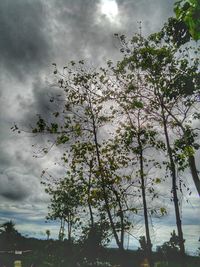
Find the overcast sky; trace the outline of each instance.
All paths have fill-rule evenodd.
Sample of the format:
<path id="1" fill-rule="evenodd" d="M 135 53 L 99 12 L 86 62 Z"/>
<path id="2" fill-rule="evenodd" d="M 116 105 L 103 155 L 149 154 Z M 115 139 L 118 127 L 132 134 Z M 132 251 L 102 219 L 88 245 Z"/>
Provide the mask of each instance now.
<path id="1" fill-rule="evenodd" d="M 89 65 L 100 66 L 110 59 L 115 60 L 120 57 L 119 45 L 114 37 L 114 33 L 120 33 L 129 36 L 138 31 L 138 21 L 142 21 L 142 30 L 145 35 L 159 30 L 169 17 L 173 15 L 173 0 L 50 0 L 0 0 L 0 142 L 0 223 L 12 218 L 16 225 L 17 229 L 32 236 L 42 236 L 47 228 L 57 235 L 58 227 L 52 224 L 45 225 L 45 216 L 47 212 L 48 198 L 45 194 L 40 183 L 40 175 L 43 169 L 52 166 L 51 155 L 41 159 L 34 159 L 31 145 L 35 140 L 26 134 L 20 134 L 12 133 L 10 129 L 15 122 L 22 125 L 28 124 L 36 114 L 41 113 L 48 107 L 48 95 L 52 89 L 49 84 L 52 79 L 52 63 L 56 62 L 61 68 L 70 60 L 86 59 Z M 199 221 L 200 211 L 196 193 L 194 193 L 185 207 L 183 216 L 188 250 L 196 251 L 198 247 L 198 236 L 200 236 Z M 172 213 L 164 219 L 160 224 L 155 226 L 154 240 L 159 244 L 168 239 L 174 226 L 174 214 Z M 190 185 L 190 177 L 187 181 Z"/>

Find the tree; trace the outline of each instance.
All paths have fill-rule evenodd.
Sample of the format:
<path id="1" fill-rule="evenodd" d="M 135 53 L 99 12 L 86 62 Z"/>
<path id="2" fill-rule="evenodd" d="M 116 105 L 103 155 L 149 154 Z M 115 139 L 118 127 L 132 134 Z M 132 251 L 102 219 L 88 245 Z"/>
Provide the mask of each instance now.
<path id="1" fill-rule="evenodd" d="M 46 230 L 47 240 L 49 240 L 50 234 L 51 234 L 49 229 Z"/>
<path id="2" fill-rule="evenodd" d="M 91 261 L 93 261 L 99 258 L 103 246 L 109 242 L 109 235 L 108 237 L 109 229 L 110 227 L 108 222 L 104 221 L 98 221 L 100 222 L 95 222 L 94 225 L 91 226 L 91 225 L 85 227 L 83 230 L 80 242 L 82 246 L 83 250 L 83 257 L 85 257 Z"/>
<path id="3" fill-rule="evenodd" d="M 168 37 L 167 41 L 169 48 L 171 48 L 172 53 L 176 59 L 179 53 L 182 55 L 179 59 L 173 62 L 170 69 L 171 73 L 170 74 L 173 78 L 171 82 L 167 81 L 165 91 L 163 95 L 166 99 L 167 103 L 162 103 L 164 112 L 165 111 L 170 119 L 170 124 L 172 128 L 177 130 L 177 134 L 180 138 L 177 141 L 177 145 L 176 149 L 182 150 L 180 157 L 184 158 L 188 160 L 188 164 L 190 168 L 194 183 L 196 187 L 198 193 L 200 196 L 200 180 L 197 169 L 195 159 L 195 150 L 199 150 L 199 145 L 194 138 L 198 137 L 198 129 L 193 128 L 193 121 L 199 118 L 199 113 L 197 112 L 198 106 L 198 97 L 200 88 L 199 85 L 199 81 L 200 77 L 198 69 L 199 69 L 199 65 L 198 48 L 190 47 L 190 52 L 193 56 L 188 55 L 189 48 L 181 49 L 175 48 Z M 166 25 L 162 31 L 162 36 L 166 36 L 167 28 Z M 156 41 L 159 42 L 163 40 L 161 37 L 160 41 Z"/>
<path id="4" fill-rule="evenodd" d="M 163 245 L 157 247 L 157 252 L 161 254 L 163 258 L 167 257 L 167 259 L 176 259 L 178 257 L 179 251 L 179 238 L 176 234 L 174 229 L 173 232 L 171 234 L 170 240 L 166 242 L 163 243 Z"/>
<path id="5" fill-rule="evenodd" d="M 121 144 L 121 153 L 124 151 L 130 155 L 124 163 L 124 167 L 133 169 L 132 174 L 129 178 L 129 184 L 134 192 L 142 201 L 143 213 L 145 225 L 146 240 L 147 244 L 145 252 L 151 266 L 153 266 L 152 253 L 152 248 L 149 225 L 149 217 L 154 214 L 158 213 L 156 207 L 151 207 L 147 203 L 149 199 L 154 200 L 158 198 L 155 188 L 155 184 L 161 183 L 161 179 L 152 177 L 148 174 L 149 170 L 156 169 L 156 166 L 160 168 L 160 164 L 155 160 L 149 159 L 148 152 L 149 151 L 156 153 L 156 149 L 165 148 L 164 143 L 158 138 L 158 134 L 153 127 L 153 122 L 149 111 L 151 108 L 148 101 L 143 98 L 143 93 L 144 87 L 142 79 L 139 76 L 141 71 L 134 72 L 131 70 L 126 70 L 124 65 L 119 62 L 117 68 L 111 67 L 113 84 L 113 86 L 109 85 L 109 90 L 108 97 L 114 101 L 115 101 L 115 107 L 114 112 L 117 120 L 120 116 L 120 125 L 116 131 L 116 139 L 115 143 L 118 142 Z M 165 207 L 160 207 L 161 215 L 166 213 Z M 137 208 L 133 207 L 132 212 L 139 213 Z M 128 201 L 132 202 L 136 200 L 133 198 Z"/>
<path id="6" fill-rule="evenodd" d="M 6 250 L 6 249 L 10 250 L 11 249 L 15 249 L 16 243 L 16 242 L 22 238 L 21 234 L 16 230 L 15 225 L 12 220 L 10 220 L 0 225 L 0 230 L 1 246 L 1 250 Z"/>
<path id="7" fill-rule="evenodd" d="M 44 134 L 55 136 L 54 144 L 65 147 L 65 151 L 62 158 L 64 162 L 83 183 L 87 179 L 95 179 L 95 184 L 96 188 L 91 189 L 88 182 L 88 188 L 87 193 L 94 199 L 101 202 L 101 209 L 106 212 L 116 242 L 120 249 L 123 250 L 124 226 L 121 227 L 121 237 L 118 236 L 119 224 L 113 216 L 112 213 L 116 208 L 112 193 L 119 199 L 119 195 L 116 190 L 112 191 L 111 181 L 114 180 L 112 171 L 110 171 L 113 167 L 113 163 L 109 160 L 110 166 L 109 166 L 105 156 L 107 152 L 106 146 L 103 142 L 103 135 L 101 135 L 105 124 L 108 123 L 109 119 L 104 110 L 106 101 L 103 96 L 106 91 L 104 78 L 106 74 L 106 70 L 102 68 L 98 71 L 85 70 L 83 61 L 79 62 L 78 66 L 72 61 L 68 66 L 64 67 L 65 74 L 61 74 L 56 69 L 55 73 L 62 77 L 58 82 L 65 94 L 61 96 L 64 104 L 62 112 L 53 111 L 53 122 L 45 121 L 40 115 L 35 127 L 31 128 L 34 134 Z M 121 225 L 124 221 L 120 212 Z M 49 153 L 46 147 L 42 152 Z M 91 205 L 89 205 L 90 215 L 92 215 L 91 210 Z M 118 205 L 121 205 L 121 201 L 117 201 Z M 98 194 L 95 199 L 95 192 Z"/>
<path id="8" fill-rule="evenodd" d="M 0 227 L 1 228 L 3 228 L 3 230 L 1 230 L 1 233 L 3 233 L 7 235 L 14 235 L 12 234 L 16 235 L 18 233 L 16 229 L 15 230 L 15 225 L 11 219 L 10 221 L 3 223 Z"/>
<path id="9" fill-rule="evenodd" d="M 60 180 L 55 184 L 47 184 L 43 182 L 46 186 L 46 191 L 51 197 L 51 202 L 49 206 L 49 211 L 47 219 L 51 220 L 55 220 L 59 219 L 61 223 L 59 234 L 59 240 L 63 240 L 64 237 L 65 223 L 67 223 L 67 238 L 70 243 L 72 240 L 72 234 L 73 228 L 77 223 L 79 221 L 78 212 L 77 210 L 81 203 L 82 187 L 74 179 L 73 175 L 69 175 L 61 180 Z"/>
<path id="10" fill-rule="evenodd" d="M 142 104 L 146 102 L 150 103 L 150 108 L 146 110 L 154 120 L 154 127 L 162 126 L 165 139 L 166 155 L 169 160 L 166 165 L 172 180 L 172 192 L 178 232 L 181 258 L 183 267 L 186 264 L 184 258 L 185 252 L 183 235 L 182 230 L 182 225 L 180 217 L 180 211 L 178 195 L 178 182 L 177 171 L 182 172 L 186 169 L 185 159 L 177 161 L 178 153 L 176 153 L 176 143 L 172 125 L 172 120 L 177 116 L 177 112 L 182 104 L 187 112 L 183 115 L 182 126 L 186 121 L 188 110 L 191 110 L 195 103 L 194 98 L 199 89 L 198 84 L 199 75 L 198 71 L 199 61 L 195 60 L 191 63 L 186 54 L 182 52 L 183 58 L 179 56 L 181 52 L 170 40 L 169 32 L 165 28 L 160 33 L 153 35 L 146 39 L 139 35 L 134 36 L 130 42 L 126 42 L 125 37 L 121 35 L 120 39 L 123 46 L 122 51 L 125 55 L 123 60 L 118 63 L 118 69 L 116 75 L 121 72 L 128 77 L 130 82 L 127 91 L 127 95 L 135 91 L 135 96 L 139 93 L 136 91 L 137 85 L 133 84 L 134 79 L 134 75 L 139 76 L 138 80 L 142 82 L 143 92 L 140 92 L 139 97 L 143 100 Z M 188 142 L 185 138 L 183 143 L 187 146 Z M 189 153 L 185 153 L 189 157 L 194 154 Z M 185 128 L 193 129 L 186 124 Z M 125 83 L 122 80 L 122 85 Z M 192 145 L 194 144 L 193 140 Z"/>

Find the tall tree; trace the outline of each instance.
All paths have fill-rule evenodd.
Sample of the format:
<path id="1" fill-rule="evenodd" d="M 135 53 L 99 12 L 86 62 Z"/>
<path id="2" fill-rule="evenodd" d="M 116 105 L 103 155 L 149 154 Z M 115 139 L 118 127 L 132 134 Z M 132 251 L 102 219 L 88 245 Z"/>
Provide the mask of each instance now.
<path id="1" fill-rule="evenodd" d="M 197 65 L 198 65 L 198 60 L 196 60 L 192 63 L 188 64 L 187 56 L 180 58 L 179 59 L 181 51 L 178 50 L 178 47 L 171 43 L 169 34 L 164 27 L 163 32 L 153 35 L 146 39 L 139 35 L 134 36 L 130 42 L 126 42 L 125 37 L 121 35 L 120 39 L 123 46 L 122 50 L 125 54 L 124 59 L 118 63 L 118 70 L 125 73 L 128 69 L 131 72 L 136 74 L 142 82 L 143 88 L 143 92 L 141 92 L 141 97 L 147 101 L 150 101 L 151 108 L 148 111 L 155 122 L 159 123 L 163 128 L 163 132 L 165 139 L 166 149 L 169 162 L 166 167 L 170 170 L 172 182 L 172 190 L 177 227 L 179 239 L 180 252 L 182 261 L 182 266 L 186 265 L 184 258 L 185 258 L 185 252 L 179 203 L 178 194 L 178 180 L 176 172 L 177 169 L 183 172 L 185 169 L 185 165 L 180 161 L 176 162 L 175 143 L 175 137 L 172 131 L 169 110 L 174 113 L 174 117 L 176 117 L 176 113 L 179 109 L 176 104 L 177 99 L 186 105 L 186 101 L 190 95 L 194 96 L 198 91 L 198 82 L 199 77 Z M 189 85 L 192 85 L 191 91 L 189 91 Z M 187 107 L 191 107 L 191 101 Z M 185 120 L 185 116 L 182 122 L 184 124 Z M 133 86 L 130 91 L 134 90 L 134 86 Z M 129 77 L 132 77 L 130 73 Z"/>
<path id="2" fill-rule="evenodd" d="M 106 135 L 104 126 L 109 120 L 106 110 L 106 100 L 104 97 L 106 90 L 105 82 L 106 78 L 106 70 L 102 68 L 98 72 L 89 70 L 84 67 L 84 62 L 80 61 L 78 65 L 72 61 L 68 66 L 64 67 L 64 73 L 60 73 L 56 68 L 54 72 L 59 78 L 58 83 L 63 90 L 63 95 L 60 97 L 64 104 L 61 111 L 54 110 L 53 115 L 53 122 L 47 121 L 40 115 L 35 127 L 31 131 L 36 134 L 44 134 L 56 136 L 52 144 L 64 147 L 65 151 L 62 158 L 64 159 L 66 165 L 70 167 L 83 181 L 85 177 L 84 172 L 88 172 L 90 178 L 91 172 L 93 177 L 97 180 L 97 187 L 100 193 L 99 197 L 104 202 L 103 207 L 107 214 L 114 237 L 119 248 L 123 250 L 123 244 L 124 234 L 119 238 L 115 220 L 112 214 L 113 206 L 113 200 L 111 194 L 114 193 L 115 197 L 119 199 L 119 195 L 116 194 L 117 191 L 111 191 L 111 187 L 107 187 L 107 182 L 111 180 L 109 168 L 104 155 L 106 151 L 103 147 L 103 141 Z M 58 100 L 55 98 L 49 100 L 52 102 Z M 48 153 L 48 149 L 44 148 L 44 153 Z M 117 201 L 118 205 L 121 205 L 121 201 Z M 120 217 L 122 223 L 122 217 Z M 91 216 L 91 208 L 90 213 Z"/>
<path id="3" fill-rule="evenodd" d="M 132 189 L 138 190 L 140 195 L 138 196 L 142 198 L 143 213 L 145 225 L 146 239 L 146 255 L 151 266 L 153 266 L 152 251 L 152 245 L 150 236 L 149 221 L 149 213 L 157 212 L 155 208 L 148 206 L 147 202 L 151 195 L 152 200 L 158 197 L 154 185 L 155 180 L 158 184 L 161 180 L 159 178 L 155 179 L 151 177 L 148 177 L 148 169 L 158 166 L 160 166 L 158 162 L 148 158 L 148 150 L 154 151 L 156 154 L 156 147 L 164 148 L 164 143 L 157 138 L 157 134 L 152 125 L 151 124 L 152 120 L 147 111 L 149 109 L 149 103 L 142 98 L 143 88 L 143 84 L 138 78 L 138 74 L 120 67 L 120 63 L 117 68 L 112 68 L 117 78 L 113 82 L 114 86 L 110 89 L 108 97 L 114 102 L 115 100 L 115 108 L 114 113 L 117 113 L 116 117 L 120 115 L 120 122 L 121 126 L 116 129 L 117 138 L 116 140 L 122 144 L 121 153 L 125 150 L 129 155 L 129 162 L 125 161 L 124 166 L 129 165 L 127 166 L 135 171 L 133 177 L 129 177 L 129 188 L 131 184 Z M 160 210 L 163 216 L 166 211 L 164 207 L 161 207 Z M 137 208 L 133 207 L 132 211 L 137 212 Z M 148 186 L 148 180 L 151 180 L 151 186 Z M 135 198 L 128 200 L 131 201 L 135 201 Z"/>

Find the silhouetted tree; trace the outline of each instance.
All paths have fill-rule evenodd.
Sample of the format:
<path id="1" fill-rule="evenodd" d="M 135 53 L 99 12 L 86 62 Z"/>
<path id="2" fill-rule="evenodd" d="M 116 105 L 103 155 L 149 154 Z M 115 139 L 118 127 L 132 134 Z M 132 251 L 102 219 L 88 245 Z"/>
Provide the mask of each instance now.
<path id="1" fill-rule="evenodd" d="M 46 230 L 47 240 L 49 240 L 50 234 L 51 234 L 49 229 Z"/>

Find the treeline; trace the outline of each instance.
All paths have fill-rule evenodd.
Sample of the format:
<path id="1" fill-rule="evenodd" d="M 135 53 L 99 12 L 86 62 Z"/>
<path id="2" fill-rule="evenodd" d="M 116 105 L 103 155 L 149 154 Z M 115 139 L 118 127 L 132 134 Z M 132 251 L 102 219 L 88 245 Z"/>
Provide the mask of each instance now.
<path id="1" fill-rule="evenodd" d="M 110 248 L 106 248 L 102 246 L 91 246 L 90 239 L 78 240 L 75 242 L 70 242 L 66 239 L 62 240 L 53 240 L 48 238 L 45 240 L 41 240 L 29 237 L 25 237 L 17 231 L 13 222 L 11 220 L 0 225 L 1 232 L 0 233 L 0 267 L 7 266 L 12 266 L 16 260 L 21 262 L 23 267 L 37 266 L 46 267 L 50 266 L 71 267 L 104 267 L 123 266 L 130 267 L 132 266 L 139 267 L 144 260 L 145 256 L 145 251 L 143 247 L 143 238 L 140 239 L 140 247 L 137 251 L 125 250 L 122 254 L 119 249 Z M 177 236 L 173 233 L 169 241 L 164 243 L 162 246 L 158 247 L 157 252 L 153 252 L 153 260 L 161 267 L 172 266 L 170 267 L 178 266 L 178 249 Z M 200 262 L 200 258 L 198 257 L 187 256 L 188 266 L 193 267 L 198 266 Z"/>
<path id="2" fill-rule="evenodd" d="M 115 64 L 111 61 L 107 61 L 107 67 L 102 67 L 98 69 L 90 68 L 81 60 L 77 62 L 72 61 L 64 67 L 61 72 L 54 62 L 54 72 L 59 88 L 51 97 L 52 113 L 47 115 L 38 115 L 37 124 L 30 129 L 32 134 L 46 136 L 47 143 L 41 153 L 46 154 L 57 145 L 62 156 L 59 165 L 64 167 L 63 177 L 54 177 L 47 171 L 43 171 L 43 183 L 47 192 L 51 197 L 48 219 L 53 220 L 60 220 L 61 224 L 58 238 L 63 241 L 66 230 L 68 242 L 72 242 L 76 236 L 91 237 L 93 246 L 103 245 L 109 242 L 110 238 L 114 238 L 119 249 L 123 254 L 125 235 L 131 234 L 139 215 L 144 218 L 145 236 L 143 240 L 143 249 L 151 267 L 153 266 L 150 220 L 152 216 L 161 217 L 167 214 L 164 198 L 172 201 L 174 207 L 178 249 L 182 267 L 186 267 L 185 248 L 181 217 L 181 198 L 193 193 L 184 180 L 184 175 L 189 169 L 198 194 L 200 194 L 200 181 L 195 159 L 196 152 L 199 148 L 199 134 L 198 121 L 200 117 L 199 108 L 200 95 L 199 52 L 198 45 L 191 46 L 190 40 L 191 34 L 177 19 L 171 18 L 161 31 L 144 38 L 141 33 L 134 35 L 132 39 L 127 40 L 124 35 L 115 35 L 120 43 L 123 59 Z M 12 130 L 19 130 L 17 125 Z"/>

